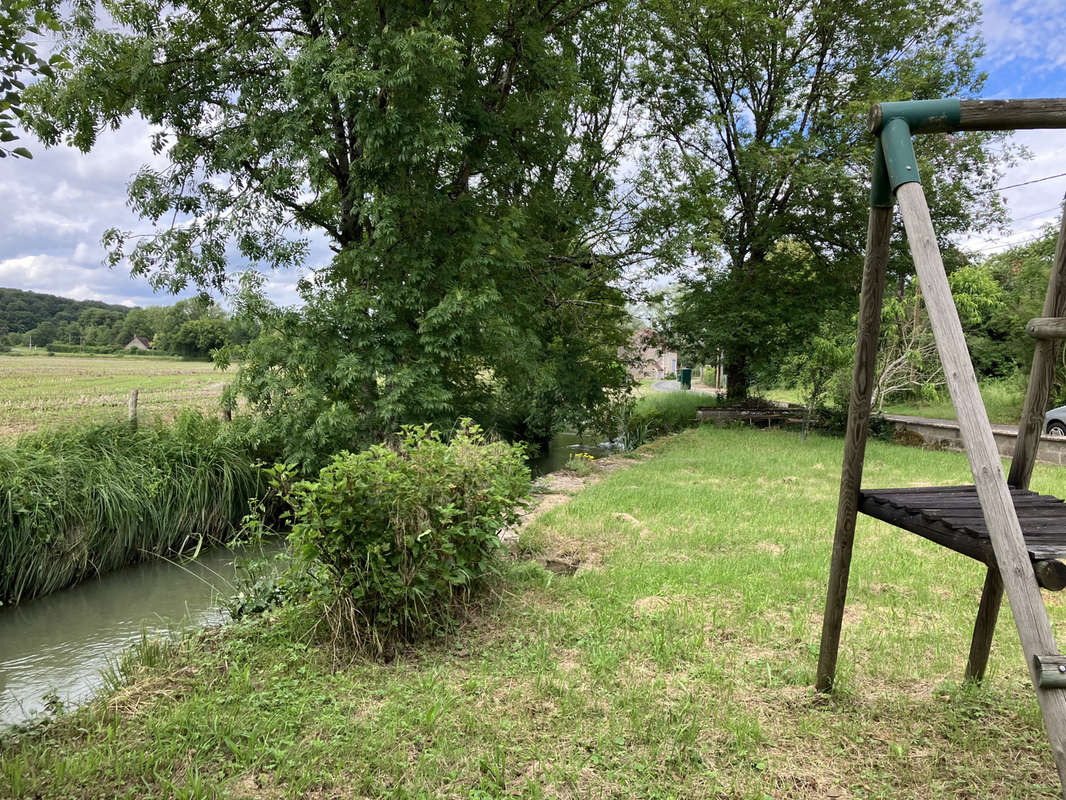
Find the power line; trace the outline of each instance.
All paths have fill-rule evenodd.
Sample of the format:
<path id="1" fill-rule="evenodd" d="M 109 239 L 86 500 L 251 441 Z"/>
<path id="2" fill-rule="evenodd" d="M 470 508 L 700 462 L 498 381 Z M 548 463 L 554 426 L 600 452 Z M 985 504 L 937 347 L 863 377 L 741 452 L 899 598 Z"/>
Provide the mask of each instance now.
<path id="1" fill-rule="evenodd" d="M 1000 242 L 981 248 L 965 251 L 970 254 L 977 254 L 1000 248 L 1010 249 L 1027 245 L 1039 241 L 1044 238 L 1043 235 L 1038 235 L 1016 242 Z"/>
<path id="2" fill-rule="evenodd" d="M 1060 204 L 1052 207 L 1045 209 L 1020 217 L 1012 218 L 1011 222 L 1017 222 L 1048 214 L 1049 212 L 1062 210 Z"/>
<path id="3" fill-rule="evenodd" d="M 1062 177 L 1066 177 L 1066 172 L 1056 174 L 1009 185 L 997 187 L 994 189 L 979 193 L 984 194 L 1016 188 L 1038 183 Z"/>

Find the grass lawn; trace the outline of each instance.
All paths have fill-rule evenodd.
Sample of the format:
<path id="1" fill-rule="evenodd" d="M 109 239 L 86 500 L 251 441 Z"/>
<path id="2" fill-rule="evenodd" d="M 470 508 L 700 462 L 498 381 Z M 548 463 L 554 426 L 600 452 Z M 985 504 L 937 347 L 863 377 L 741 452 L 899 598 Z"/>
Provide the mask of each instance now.
<path id="1" fill-rule="evenodd" d="M 1058 798 L 1055 772 L 1008 609 L 1003 610 L 985 687 L 960 683 L 984 571 L 977 563 L 876 521 L 860 518 L 836 692 L 830 699 L 812 693 L 836 502 L 842 440 L 782 432 L 702 427 L 655 442 L 634 460 L 539 516 L 522 534 L 531 555 L 563 556 L 583 562 L 574 577 L 559 577 L 530 562 L 514 564 L 496 597 L 457 633 L 404 653 L 393 664 L 336 664 L 296 609 L 201 636 L 115 693 L 61 719 L 44 735 L 7 743 L 0 759 L 0 797 L 716 798 Z M 873 487 L 970 481 L 964 456 L 870 442 L 865 483 Z M 1038 490 L 1066 495 L 1066 471 L 1037 464 L 1032 485 Z M 1048 595 L 1052 619 L 1061 627 L 1066 612 L 1060 595 Z"/>
<path id="2" fill-rule="evenodd" d="M 63 355 L 0 355 L 0 436 L 23 433 L 37 428 L 91 422 L 102 422 L 125 418 L 129 393 L 139 388 L 138 411 L 148 418 L 168 418 L 184 408 L 197 408 L 209 412 L 217 409 L 217 399 L 230 376 L 215 369 L 211 363 L 142 356 L 119 357 Z"/>

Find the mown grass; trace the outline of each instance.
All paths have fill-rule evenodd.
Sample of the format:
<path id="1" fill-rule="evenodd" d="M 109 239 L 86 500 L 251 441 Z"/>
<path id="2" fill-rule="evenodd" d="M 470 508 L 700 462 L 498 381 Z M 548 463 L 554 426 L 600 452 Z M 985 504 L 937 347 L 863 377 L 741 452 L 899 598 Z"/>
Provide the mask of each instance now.
<path id="1" fill-rule="evenodd" d="M 498 598 L 455 634 L 402 654 L 391 664 L 336 664 L 312 635 L 302 608 L 289 609 L 190 641 L 168 663 L 143 670 L 131 685 L 69 716 L 44 734 L 6 743 L 0 760 L 0 794 L 40 797 L 707 798 L 1021 798 L 1059 797 L 1055 774 L 1008 610 L 1001 617 L 986 684 L 979 689 L 960 683 L 984 569 L 970 560 L 873 520 L 860 519 L 836 695 L 824 698 L 812 692 L 843 445 L 839 440 L 786 432 L 702 427 L 651 444 L 634 460 L 538 518 L 522 534 L 526 552 L 583 561 L 576 575 L 564 579 L 531 562 L 514 564 Z M 970 480 L 964 456 L 870 442 L 865 483 L 871 486 L 962 483 Z M 1038 464 L 1032 485 L 1038 490 L 1066 495 L 1066 472 Z M 1050 614 L 1059 626 L 1065 619 L 1061 595 L 1049 595 Z"/>
<path id="2" fill-rule="evenodd" d="M 229 376 L 205 362 L 188 362 L 149 356 L 123 357 L 55 355 L 8 356 L 0 354 L 0 436 L 11 436 L 41 428 L 117 421 L 125 416 L 129 394 L 134 388 L 139 390 L 139 413 L 144 421 L 172 419 L 183 409 L 217 410 L 219 396 Z"/>
<path id="3" fill-rule="evenodd" d="M 220 422 L 188 411 L 171 425 L 130 427 L 126 424 L 88 426 L 24 435 L 12 444 L 0 446 L 0 603 L 16 602 L 65 587 L 85 577 L 153 556 L 227 540 L 247 510 L 259 487 L 258 473 L 246 451 L 226 435 Z"/>

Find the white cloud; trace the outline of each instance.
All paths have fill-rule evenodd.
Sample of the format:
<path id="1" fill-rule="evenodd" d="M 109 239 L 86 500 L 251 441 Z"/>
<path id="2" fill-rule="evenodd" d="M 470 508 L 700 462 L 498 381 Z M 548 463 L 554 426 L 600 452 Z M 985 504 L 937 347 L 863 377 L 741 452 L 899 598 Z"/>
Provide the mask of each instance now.
<path id="1" fill-rule="evenodd" d="M 983 17 L 982 32 L 986 42 L 988 67 L 999 69 L 1014 62 L 1027 61 L 1027 66 L 1039 72 L 1048 72 L 1066 65 L 1066 50 L 1062 44 L 1066 35 L 1066 17 L 1061 0 L 985 0 L 982 4 Z"/>

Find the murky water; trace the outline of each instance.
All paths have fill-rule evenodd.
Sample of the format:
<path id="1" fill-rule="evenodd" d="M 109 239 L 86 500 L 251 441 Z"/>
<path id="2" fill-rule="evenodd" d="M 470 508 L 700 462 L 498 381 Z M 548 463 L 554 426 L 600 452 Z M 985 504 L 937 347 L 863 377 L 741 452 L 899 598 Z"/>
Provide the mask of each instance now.
<path id="1" fill-rule="evenodd" d="M 63 703 L 77 703 L 93 693 L 103 683 L 99 672 L 121 651 L 139 639 L 143 631 L 157 635 L 220 622 L 224 615 L 219 606 L 219 597 L 231 594 L 237 572 L 232 551 L 220 548 L 202 554 L 196 560 L 180 564 L 159 560 L 131 566 L 15 607 L 0 608 L 0 727 L 23 721 L 44 709 L 43 697 L 53 691 Z"/>
<path id="2" fill-rule="evenodd" d="M 552 439 L 547 449 L 531 458 L 529 462 L 534 477 L 548 473 L 565 467 L 571 455 L 577 453 L 588 453 L 595 458 L 599 458 L 609 454 L 611 450 L 604 446 L 603 437 L 589 432 L 583 436 L 571 432 L 556 434 Z"/>

